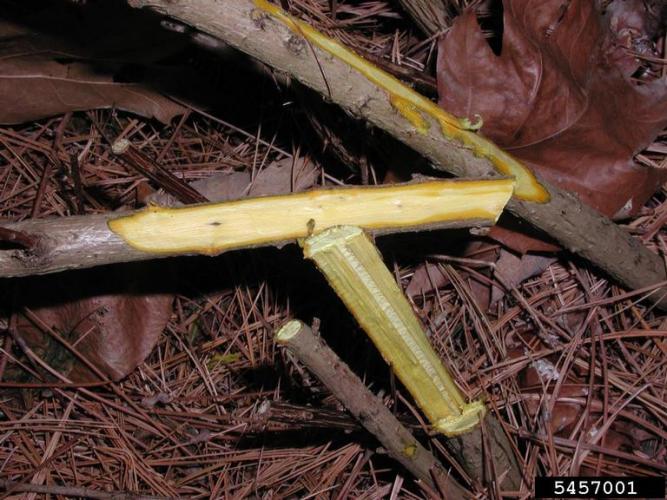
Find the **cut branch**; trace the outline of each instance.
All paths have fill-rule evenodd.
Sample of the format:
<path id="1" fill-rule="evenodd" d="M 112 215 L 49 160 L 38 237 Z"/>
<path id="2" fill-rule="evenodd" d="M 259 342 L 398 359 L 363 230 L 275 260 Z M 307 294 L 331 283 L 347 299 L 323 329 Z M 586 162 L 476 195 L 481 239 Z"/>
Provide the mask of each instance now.
<path id="1" fill-rule="evenodd" d="M 413 310 L 384 263 L 378 250 L 359 227 L 345 226 L 330 229 L 304 240 L 304 256 L 314 261 L 329 283 L 368 335 L 391 368 L 408 390 L 436 430 L 449 436 L 458 435 L 469 431 L 478 425 L 485 412 L 485 406 L 479 401 L 467 402 L 430 344 Z"/>
<path id="2" fill-rule="evenodd" d="M 492 472 L 497 470 L 504 477 L 503 486 L 512 490 L 520 489 L 521 476 L 511 443 L 494 416 L 486 414 L 482 401 L 466 402 L 464 396 L 455 384 L 449 372 L 431 346 L 415 313 L 384 263 L 378 250 L 360 228 L 351 227 L 334 227 L 303 241 L 304 255 L 315 262 L 337 294 L 371 339 L 393 371 L 408 390 L 436 430 L 450 437 L 449 444 L 455 451 L 466 471 L 473 477 L 485 484 L 489 481 L 501 482 Z M 479 423 L 481 419 L 492 432 L 486 441 Z M 487 467 L 489 457 L 493 466 Z"/>
<path id="3" fill-rule="evenodd" d="M 439 487 L 445 498 L 459 498 L 470 497 L 469 493 L 447 473 L 435 457 L 416 440 L 410 432 L 383 404 L 381 400 L 370 392 L 363 383 L 350 369 L 320 338 L 316 337 L 308 326 L 299 321 L 289 321 L 275 335 L 276 342 L 285 346 L 307 367 L 319 378 L 322 382 L 362 424 L 367 430 L 377 437 L 392 458 L 399 462 L 416 477 L 422 480 L 431 488 Z"/>
<path id="4" fill-rule="evenodd" d="M 214 255 L 229 250 L 267 245 L 278 245 L 314 234 L 333 226 L 348 224 L 358 225 L 375 233 L 394 232 L 432 228 L 486 226 L 494 224 L 511 196 L 514 183 L 508 179 L 478 181 L 432 181 L 402 185 L 327 189 L 286 195 L 254 198 L 215 204 L 169 208 L 153 206 L 137 212 L 29 220 L 6 225 L 6 234 L 21 234 L 26 239 L 38 242 L 32 248 L 0 251 L 0 277 L 21 276 L 177 255 L 203 254 Z"/>
<path id="5" fill-rule="evenodd" d="M 176 2 L 165 0 L 128 0 L 130 4 L 139 7 L 149 7 L 218 38 L 300 81 L 349 111 L 383 129 L 433 162 L 436 167 L 462 177 L 496 176 L 500 173 L 516 176 L 517 186 L 514 199 L 507 205 L 510 211 L 552 237 L 569 250 L 587 259 L 628 288 L 639 289 L 667 281 L 667 275 L 663 261 L 610 220 L 584 204 L 574 195 L 542 181 L 538 182 L 526 167 L 472 130 L 471 124 L 453 117 L 388 74 L 364 60 L 337 42 L 328 38 L 302 22 L 294 20 L 265 0 L 180 0 Z M 667 290 L 662 289 L 651 295 L 664 306 Z"/>

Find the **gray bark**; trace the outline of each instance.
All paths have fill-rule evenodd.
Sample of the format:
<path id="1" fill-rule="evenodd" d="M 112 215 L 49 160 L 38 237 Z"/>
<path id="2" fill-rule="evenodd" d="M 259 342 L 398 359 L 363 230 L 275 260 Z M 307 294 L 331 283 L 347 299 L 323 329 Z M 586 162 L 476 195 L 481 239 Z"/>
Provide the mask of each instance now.
<path id="1" fill-rule="evenodd" d="M 0 277 L 14 277 L 50 273 L 65 270 L 92 267 L 121 262 L 129 262 L 160 257 L 134 249 L 108 228 L 107 220 L 129 213 L 111 213 L 100 215 L 78 216 L 28 220 L 21 222 L 3 225 L 7 228 L 20 232 L 37 240 L 36 246 L 27 249 L 0 250 Z"/>

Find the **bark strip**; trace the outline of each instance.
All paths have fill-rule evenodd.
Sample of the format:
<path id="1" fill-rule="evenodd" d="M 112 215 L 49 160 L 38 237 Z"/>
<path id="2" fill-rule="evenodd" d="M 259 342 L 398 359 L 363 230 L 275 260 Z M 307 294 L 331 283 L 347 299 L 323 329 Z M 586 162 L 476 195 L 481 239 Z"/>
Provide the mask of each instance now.
<path id="1" fill-rule="evenodd" d="M 430 117 L 404 104 L 342 59 L 312 43 L 265 9 L 265 2 L 246 0 L 128 0 L 132 6 L 151 8 L 220 39 L 281 72 L 288 74 L 355 115 L 386 131 L 430 160 L 436 167 L 458 176 L 475 177 L 490 177 L 500 175 L 487 153 L 443 134 L 439 125 Z M 633 289 L 644 288 L 667 280 L 667 274 L 662 259 L 608 219 L 584 204 L 574 195 L 541 181 L 550 196 L 546 204 L 514 198 L 508 205 L 510 211 L 552 237 L 568 250 L 585 258 L 622 284 Z M 662 288 L 651 296 L 664 307 L 667 303 L 664 297 L 667 292 Z"/>

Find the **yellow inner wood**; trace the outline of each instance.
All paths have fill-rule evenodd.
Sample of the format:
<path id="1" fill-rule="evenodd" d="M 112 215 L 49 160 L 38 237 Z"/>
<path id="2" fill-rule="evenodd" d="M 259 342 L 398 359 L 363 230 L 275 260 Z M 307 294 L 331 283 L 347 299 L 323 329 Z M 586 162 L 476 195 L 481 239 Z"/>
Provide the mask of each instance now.
<path id="1" fill-rule="evenodd" d="M 135 249 L 158 254 L 198 253 L 212 255 L 231 249 L 269 244 L 306 237 L 336 225 L 356 225 L 370 230 L 407 228 L 438 223 L 471 221 L 492 224 L 496 221 L 512 193 L 514 182 L 511 178 L 476 181 L 432 181 L 414 184 L 328 189 L 285 195 L 246 199 L 215 204 L 172 208 L 152 206 L 131 215 L 109 220 L 108 227 Z"/>
<path id="2" fill-rule="evenodd" d="M 376 346 L 385 360 L 405 386 L 436 429 L 448 435 L 455 435 L 468 431 L 478 423 L 485 410 L 481 402 L 467 403 L 429 342 L 418 319 L 404 295 L 384 263 L 377 249 L 360 227 L 339 226 L 307 238 L 304 243 L 304 255 L 315 262 L 337 294 L 343 301 Z"/>
<path id="3" fill-rule="evenodd" d="M 519 161 L 488 140 L 474 132 L 481 127 L 481 120 L 473 124 L 467 119 L 458 118 L 448 113 L 433 102 L 412 89 L 393 76 L 361 57 L 345 46 L 325 35 L 306 23 L 291 17 L 276 5 L 264 0 L 253 0 L 256 7 L 283 23 L 291 30 L 356 70 L 377 86 L 387 92 L 391 105 L 420 133 L 424 134 L 431 128 L 427 117 L 439 124 L 442 135 L 447 138 L 458 142 L 470 148 L 477 156 L 487 158 L 499 172 L 516 178 L 515 196 L 521 199 L 541 203 L 549 202 L 550 197 L 548 191 L 542 186 L 531 171 Z"/>

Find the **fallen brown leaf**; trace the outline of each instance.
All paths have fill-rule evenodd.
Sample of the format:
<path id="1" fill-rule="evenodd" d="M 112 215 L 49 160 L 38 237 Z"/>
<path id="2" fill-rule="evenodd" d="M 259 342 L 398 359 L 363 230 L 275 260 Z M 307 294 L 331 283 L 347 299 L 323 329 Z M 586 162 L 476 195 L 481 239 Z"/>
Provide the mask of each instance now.
<path id="1" fill-rule="evenodd" d="M 113 107 L 169 123 L 173 117 L 185 113 L 186 109 L 150 86 L 159 80 L 160 88 L 179 86 L 175 81 L 183 77 L 176 68 L 155 64 L 184 48 L 184 41 L 162 29 L 157 21 L 142 13 L 106 2 L 94 2 L 65 9 L 52 6 L 45 3 L 26 2 L 24 17 L 31 23 L 23 24 L 21 14 L 11 21 L 4 15 L 0 25 L 0 123 L 12 124 L 30 121 L 73 111 Z M 10 17 L 15 13 L 10 9 L 5 14 Z"/>
<path id="2" fill-rule="evenodd" d="M 0 123 L 13 124 L 25 122 L 68 112 L 113 107 L 167 123 L 174 117 L 184 112 L 185 108 L 160 94 L 140 85 L 114 82 L 112 74 L 98 71 L 70 49 L 56 45 L 42 36 L 24 35 L 17 38 L 0 40 Z"/>
<path id="3" fill-rule="evenodd" d="M 130 264 L 104 269 L 61 273 L 53 277 L 32 278 L 22 282 L 15 306 L 18 313 L 16 326 L 19 336 L 53 368 L 73 381 L 96 381 L 100 378 L 55 337 L 60 337 L 70 344 L 105 376 L 116 381 L 123 378 L 141 363 L 149 354 L 169 320 L 174 295 L 168 289 L 164 267 Z"/>
<path id="4" fill-rule="evenodd" d="M 524 0 L 504 0 L 504 26 L 501 54 L 496 56 L 483 36 L 474 12 L 469 10 L 457 19 L 449 33 L 440 42 L 438 60 L 438 82 L 441 105 L 450 112 L 473 119 L 478 113 L 484 120 L 482 133 L 519 158 L 550 182 L 579 194 L 583 201 L 609 216 L 630 214 L 638 210 L 667 178 L 667 172 L 640 166 L 633 161 L 633 156 L 652 141 L 667 124 L 667 77 L 639 84 L 630 77 L 639 66 L 637 60 L 627 49 L 636 49 L 639 40 L 646 40 L 648 33 L 636 31 L 654 29 L 654 25 L 645 20 L 653 14 L 639 1 L 613 7 L 605 18 L 590 0 L 546 0 L 539 2 Z"/>

